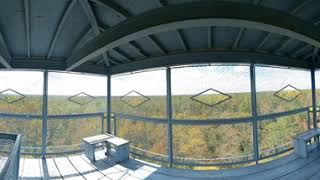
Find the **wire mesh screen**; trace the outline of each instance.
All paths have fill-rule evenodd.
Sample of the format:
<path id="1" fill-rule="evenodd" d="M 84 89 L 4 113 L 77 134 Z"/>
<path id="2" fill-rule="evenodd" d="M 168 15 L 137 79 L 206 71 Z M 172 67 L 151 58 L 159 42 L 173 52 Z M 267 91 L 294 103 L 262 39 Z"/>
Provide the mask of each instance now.
<path id="1" fill-rule="evenodd" d="M 46 149 L 47 147 L 46 153 L 55 153 L 66 152 L 79 151 L 81 148 L 81 143 L 82 138 L 96 135 L 101 133 L 101 117 L 97 117 L 93 118 L 71 119 L 48 119 L 47 124 L 47 142 Z"/>
<path id="2" fill-rule="evenodd" d="M 266 114 L 280 112 L 311 106 L 312 102 L 311 91 L 311 80 L 310 71 L 306 71 L 293 69 L 289 69 L 266 67 L 262 67 L 256 66 L 256 78 L 257 100 L 257 108 L 258 114 Z"/>
<path id="3" fill-rule="evenodd" d="M 317 121 L 318 127 L 320 127 L 319 124 L 320 109 L 319 105 L 320 107 L 320 71 L 318 70 L 319 71 L 315 71 L 315 77 L 316 93 L 316 97 L 317 107 L 318 105 L 317 110 L 317 117 L 318 117 Z M 313 110 L 314 109 L 310 108 L 311 112 L 310 110 L 310 116 L 312 117 Z M 311 128 L 313 124 L 314 123 L 311 123 Z"/>
<path id="4" fill-rule="evenodd" d="M 42 108 L 42 103 L 43 81 L 43 72 L 25 71 L 0 71 L 0 112 L 4 113 L 23 114 L 41 114 Z"/>
<path id="5" fill-rule="evenodd" d="M 48 79 L 48 114 L 56 115 L 61 114 L 76 114 L 89 113 L 102 112 L 106 111 L 107 80 L 106 77 L 90 75 L 75 74 L 67 73 L 49 72 Z"/>
<path id="6" fill-rule="evenodd" d="M 39 119 L 18 119 L 20 120 L 12 119 L 0 119 L 0 132 L 5 133 L 21 134 L 22 135 L 21 148 L 21 153 L 33 153 L 38 154 L 36 153 L 41 153 L 41 120 Z"/>
<path id="7" fill-rule="evenodd" d="M 112 82 L 112 111 L 121 113 L 138 115 L 148 117 L 166 118 L 166 77 L 165 70 L 152 70 L 154 71 L 149 71 L 130 74 L 117 76 L 112 77 L 111 84 Z"/>
<path id="8" fill-rule="evenodd" d="M 253 152 L 252 127 L 252 123 L 242 123 L 238 124 L 212 125 L 198 126 L 175 125 L 173 128 L 173 146 L 174 160 L 177 162 L 187 163 L 212 164 L 217 164 L 228 163 L 251 160 L 253 159 Z"/>
<path id="9" fill-rule="evenodd" d="M 320 70 L 316 70 L 318 71 L 315 71 L 315 78 L 316 92 L 317 102 L 317 106 L 320 106 Z"/>
<path id="10" fill-rule="evenodd" d="M 250 84 L 250 75 L 249 66 L 204 66 L 200 67 L 192 67 L 176 68 L 172 69 L 172 85 L 173 115 L 174 119 L 197 119 L 230 118 L 247 117 L 251 116 Z"/>
<path id="11" fill-rule="evenodd" d="M 2 170 L 4 167 L 9 157 L 11 152 L 13 149 L 15 142 L 15 140 L 13 139 L 4 138 L 0 137 L 0 148 L 1 146 L 0 151 L 0 172 L 1 174 Z M 1 133 L 0 135 L 1 137 Z"/>
<path id="12" fill-rule="evenodd" d="M 19 160 L 20 154 L 20 135 L 8 134 L 6 134 L 0 133 L 0 179 L 6 180 L 9 179 L 18 179 L 19 177 L 19 164 L 20 158 Z"/>
<path id="13" fill-rule="evenodd" d="M 286 116 L 274 119 L 268 120 L 259 121 L 258 124 L 259 149 L 259 154 L 261 158 L 264 157 L 279 153 L 292 147 L 293 142 L 293 138 L 298 134 L 308 129 L 307 116 L 307 112 L 297 114 L 288 116 Z"/>
<path id="14" fill-rule="evenodd" d="M 160 160 L 167 160 L 167 124 L 157 124 L 146 122 L 138 121 L 134 121 L 126 119 L 121 118 L 117 118 L 116 121 L 117 124 L 116 129 L 116 135 L 130 141 L 131 148 L 130 150 L 133 154 L 137 154 L 137 155 L 155 159 Z"/>

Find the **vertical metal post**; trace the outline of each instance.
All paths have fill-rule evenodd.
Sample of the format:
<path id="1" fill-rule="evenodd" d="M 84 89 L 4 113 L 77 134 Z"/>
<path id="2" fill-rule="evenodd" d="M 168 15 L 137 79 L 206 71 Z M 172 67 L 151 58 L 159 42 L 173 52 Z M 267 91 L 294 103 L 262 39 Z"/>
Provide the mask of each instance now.
<path id="1" fill-rule="evenodd" d="M 48 105 L 48 72 L 46 69 L 43 74 L 44 75 L 43 84 L 43 95 L 42 112 L 42 158 L 45 158 L 46 152 L 46 147 L 47 127 L 47 123 Z"/>
<path id="2" fill-rule="evenodd" d="M 167 67 L 166 70 L 166 79 L 167 97 L 167 115 L 168 127 L 167 131 L 168 155 L 168 162 L 169 160 L 170 167 L 172 167 L 173 159 L 173 147 L 172 124 L 172 102 L 171 85 L 171 71 L 170 67 Z"/>
<path id="3" fill-rule="evenodd" d="M 104 112 L 101 116 L 101 134 L 104 134 Z"/>
<path id="4" fill-rule="evenodd" d="M 312 101 L 313 117 L 313 127 L 316 128 L 317 128 L 317 109 L 316 94 L 315 74 L 315 70 L 313 67 L 311 70 L 311 77 L 312 93 Z"/>
<path id="5" fill-rule="evenodd" d="M 259 148 L 258 133 L 257 112 L 256 95 L 256 82 L 255 71 L 255 67 L 252 63 L 250 66 L 250 73 L 251 91 L 251 105 L 253 121 L 252 120 L 253 128 L 253 138 L 254 152 L 255 160 L 256 164 L 258 164 L 259 158 Z"/>
<path id="6" fill-rule="evenodd" d="M 111 107 L 112 109 L 111 100 L 111 75 L 108 75 L 107 78 L 107 133 L 111 134 L 111 109 L 112 111 Z"/>
<path id="7" fill-rule="evenodd" d="M 113 133 L 116 137 L 117 133 L 117 120 L 115 116 L 113 118 L 114 122 L 113 120 Z"/>
<path id="8" fill-rule="evenodd" d="M 307 112 L 307 116 L 308 130 L 312 129 L 311 128 L 311 124 L 310 115 L 311 112 L 310 111 L 310 108 Z"/>

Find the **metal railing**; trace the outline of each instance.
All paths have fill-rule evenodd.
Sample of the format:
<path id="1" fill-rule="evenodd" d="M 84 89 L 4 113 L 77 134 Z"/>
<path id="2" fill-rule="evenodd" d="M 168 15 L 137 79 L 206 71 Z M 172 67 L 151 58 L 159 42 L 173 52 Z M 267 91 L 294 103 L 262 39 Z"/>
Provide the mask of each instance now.
<path id="1" fill-rule="evenodd" d="M 172 164 L 180 165 L 193 166 L 223 166 L 240 164 L 254 162 L 256 160 L 253 152 L 249 154 L 240 155 L 234 156 L 220 157 L 210 158 L 201 158 L 185 157 L 173 156 Z M 173 119 L 172 124 L 173 126 L 178 125 L 184 125 L 189 126 L 198 125 L 202 126 L 211 125 L 226 125 L 231 124 L 250 123 L 253 121 L 253 117 L 247 117 L 243 118 L 217 119 L 194 120 L 182 119 Z M 113 133 L 117 136 L 117 127 L 120 121 L 131 121 L 144 122 L 154 124 L 160 124 L 167 125 L 169 121 L 165 118 L 155 118 L 143 117 L 135 115 L 126 114 L 122 113 L 112 113 L 112 125 Z M 298 114 L 305 113 L 306 114 L 307 126 L 311 127 L 310 113 L 312 115 L 312 108 L 308 107 L 282 112 L 275 113 L 263 115 L 258 115 L 255 119 L 259 122 L 273 121 L 277 119 Z M 153 152 L 137 147 L 133 144 L 131 144 L 131 154 L 135 156 L 148 159 L 153 161 L 157 161 L 161 163 L 170 163 L 168 160 L 169 158 L 167 154 L 161 154 Z M 260 154 L 257 160 L 261 160 L 281 154 L 292 150 L 292 141 L 284 144 L 279 144 L 278 146 L 267 149 L 260 151 Z M 169 138 L 174 138 L 172 137 L 166 137 Z"/>
<path id="2" fill-rule="evenodd" d="M 61 115 L 48 115 L 47 118 L 49 121 L 52 120 L 62 120 L 69 121 L 88 118 L 100 118 L 101 133 L 105 133 L 105 122 L 104 122 L 106 118 L 104 112 L 98 112 L 96 113 L 77 114 Z M 77 143 L 78 144 L 65 145 L 61 145 L 53 147 L 47 146 L 48 149 L 53 150 L 53 152 L 46 153 L 47 155 L 66 154 L 77 153 L 81 152 L 81 144 Z M 41 120 L 42 116 L 40 115 L 24 114 L 18 114 L 0 113 L 0 119 L 6 119 L 11 120 L 24 121 Z M 41 146 L 39 147 L 23 147 L 22 145 L 21 150 L 21 154 L 24 155 L 33 155 L 40 156 L 41 154 Z M 72 147 L 73 150 L 67 150 L 56 152 L 54 152 L 54 149 L 57 148 L 65 149 L 68 147 Z"/>
<path id="3" fill-rule="evenodd" d="M 3 167 L 0 170 L 0 179 L 7 180 L 17 180 L 19 177 L 19 169 L 20 155 L 21 137 L 20 135 L 10 134 L 4 134 L 0 133 L 0 139 L 5 141 L 4 142 L 5 144 L 1 143 L 4 141 L 0 142 L 0 152 L 1 150 L 0 157 L 0 163 L 2 163 L 1 161 L 5 162 Z"/>
<path id="4" fill-rule="evenodd" d="M 172 164 L 191 166 L 222 166 L 239 164 L 253 162 L 256 160 L 254 154 L 250 153 L 239 155 L 222 157 L 206 158 L 200 158 L 176 156 L 176 154 L 173 158 Z M 246 123 L 251 124 L 253 117 L 246 117 L 242 118 L 220 119 L 191 120 L 191 119 L 172 119 L 172 125 L 198 126 L 219 125 L 228 125 Z M 112 113 L 112 132 L 117 136 L 117 127 L 120 121 L 125 120 L 140 122 L 144 122 L 153 124 L 168 125 L 168 120 L 165 118 L 152 118 L 120 113 Z M 258 115 L 256 119 L 258 122 L 265 121 L 271 121 L 277 118 L 289 116 L 302 113 L 306 113 L 308 128 L 311 128 L 310 114 L 312 114 L 312 110 L 310 107 L 306 107 L 289 111 L 264 115 Z M 105 122 L 107 118 L 104 112 L 100 112 L 96 113 L 81 114 L 61 115 L 47 115 L 48 120 L 66 120 L 66 121 L 78 119 L 99 117 L 101 120 L 101 133 L 106 132 Z M 166 154 L 156 153 L 143 148 L 138 147 L 132 144 L 131 149 L 131 155 L 164 163 L 169 163 L 169 155 Z M 260 152 L 266 156 L 259 156 L 259 160 L 274 156 L 288 151 L 292 149 L 289 142 L 288 144 L 280 144 L 279 146 L 264 150 Z M 28 120 L 37 119 L 41 119 L 41 115 L 6 114 L 0 113 L 0 118 L 3 119 Z M 81 153 L 81 144 L 66 145 L 62 145 L 62 147 L 73 146 L 76 148 L 72 151 L 54 152 L 48 152 L 47 155 L 74 153 Z M 35 155 L 42 155 L 39 153 L 35 153 L 31 151 L 31 153 L 23 152 L 20 154 Z M 22 147 L 22 150 L 31 149 L 35 147 Z M 47 149 L 54 149 L 55 147 L 47 146 Z M 19 152 L 20 150 L 20 135 L 19 137 Z M 166 137 L 170 139 L 174 137 Z"/>

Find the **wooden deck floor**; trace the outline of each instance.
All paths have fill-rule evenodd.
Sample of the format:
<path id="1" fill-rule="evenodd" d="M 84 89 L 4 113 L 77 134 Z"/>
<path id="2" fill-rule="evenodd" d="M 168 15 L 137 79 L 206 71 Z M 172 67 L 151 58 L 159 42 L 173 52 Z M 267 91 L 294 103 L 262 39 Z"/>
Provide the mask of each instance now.
<path id="1" fill-rule="evenodd" d="M 283 158 L 265 164 L 237 169 L 216 171 L 199 171 L 183 170 L 163 168 L 155 165 L 136 160 L 130 160 L 120 164 L 116 164 L 104 158 L 103 152 L 98 152 L 97 155 L 99 160 L 94 163 L 90 162 L 84 155 L 76 155 L 65 157 L 49 158 L 45 160 L 39 159 L 21 158 L 20 163 L 20 179 L 62 179 L 93 180 L 97 179 L 101 180 L 120 179 L 154 179 L 158 180 L 167 179 L 235 179 L 239 180 L 244 179 L 251 179 L 255 180 L 260 179 L 278 179 L 283 180 L 287 179 L 294 180 L 299 180 L 312 179 L 316 180 L 320 179 L 320 151 L 316 150 L 306 159 L 303 159 L 293 154 Z"/>

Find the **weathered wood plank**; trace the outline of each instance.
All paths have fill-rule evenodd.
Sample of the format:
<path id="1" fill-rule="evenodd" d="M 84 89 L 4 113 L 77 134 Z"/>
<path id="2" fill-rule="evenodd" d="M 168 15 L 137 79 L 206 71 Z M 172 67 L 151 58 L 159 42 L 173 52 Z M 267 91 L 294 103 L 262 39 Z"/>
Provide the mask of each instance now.
<path id="1" fill-rule="evenodd" d="M 42 179 L 43 175 L 42 170 L 41 159 L 37 159 L 25 158 L 24 161 L 23 166 L 22 179 L 32 179 L 36 180 L 38 179 Z"/>
<path id="2" fill-rule="evenodd" d="M 78 155 L 76 156 L 74 156 L 68 157 L 69 160 L 78 171 L 87 179 L 99 179 L 104 178 L 104 174 L 103 174 L 96 169 L 85 161 L 85 160 Z"/>
<path id="3" fill-rule="evenodd" d="M 320 170 L 318 173 L 314 174 L 312 174 L 309 178 L 309 180 L 319 180 L 320 178 Z"/>
<path id="4" fill-rule="evenodd" d="M 311 154 L 310 157 L 306 158 L 307 159 L 301 158 L 300 158 L 292 162 L 279 167 L 275 168 L 255 174 L 247 176 L 240 177 L 237 179 L 275 179 L 294 172 L 298 170 L 307 164 L 312 162 L 319 158 L 319 154 Z"/>
<path id="5" fill-rule="evenodd" d="M 46 158 L 46 163 L 48 171 L 49 177 L 52 179 L 62 179 L 61 175 L 55 164 L 54 160 L 52 158 L 48 158 L 47 160 Z"/>
<path id="6" fill-rule="evenodd" d="M 300 169 L 293 172 L 285 176 L 283 176 L 276 179 L 279 179 L 284 180 L 288 179 L 293 180 L 302 180 L 307 179 L 314 174 L 317 174 L 315 173 L 320 172 L 320 157 L 307 164 L 306 163 L 304 167 L 303 165 Z"/>
<path id="7" fill-rule="evenodd" d="M 24 168 L 24 158 L 20 158 L 20 161 L 19 168 L 20 166 L 19 171 L 19 177 L 23 177 L 22 176 Z M 20 179 L 21 179 L 22 178 L 20 178 Z"/>
<path id="8" fill-rule="evenodd" d="M 77 171 L 69 161 L 67 158 L 63 157 L 59 158 L 55 158 L 53 159 L 57 167 L 63 178 L 64 179 L 77 179 L 79 180 L 84 179 L 82 175 Z"/>
<path id="9" fill-rule="evenodd" d="M 187 178 L 192 179 L 235 179 L 239 180 L 244 179 L 288 179 L 292 180 L 305 179 L 320 179 L 320 151 L 314 150 L 308 158 L 304 159 L 292 154 L 286 157 L 265 164 L 261 164 L 257 166 L 247 167 L 237 169 L 217 171 L 201 171 L 183 170 L 162 168 L 145 163 L 143 161 L 131 160 L 118 164 L 111 161 L 104 155 L 104 151 L 98 151 L 96 154 L 98 158 L 97 162 L 92 162 L 83 155 L 77 155 L 66 157 L 42 160 L 40 159 L 32 159 L 20 158 L 20 171 L 21 179 L 104 179 L 183 179 Z"/>
<path id="10" fill-rule="evenodd" d="M 95 162 L 91 162 L 86 156 L 82 155 L 81 156 L 87 163 L 91 164 L 97 168 L 100 172 L 104 174 L 107 178 L 112 179 L 119 179 L 123 178 L 128 174 L 129 170 L 126 168 L 124 168 L 116 164 L 116 165 L 109 164 L 102 160 L 99 160 Z"/>

